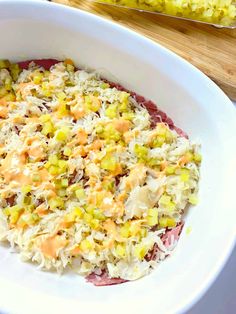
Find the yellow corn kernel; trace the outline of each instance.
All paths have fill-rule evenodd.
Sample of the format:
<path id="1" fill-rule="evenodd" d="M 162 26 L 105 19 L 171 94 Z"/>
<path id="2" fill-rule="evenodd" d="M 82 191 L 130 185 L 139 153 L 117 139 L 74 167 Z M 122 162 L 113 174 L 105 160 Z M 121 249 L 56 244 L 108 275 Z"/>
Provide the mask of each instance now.
<path id="1" fill-rule="evenodd" d="M 79 185 L 75 183 L 76 184 L 73 184 L 69 185 L 68 190 L 71 192 L 75 192 L 78 187 L 81 187 Z"/>
<path id="2" fill-rule="evenodd" d="M 65 147 L 63 153 L 64 155 L 68 157 L 72 154 L 72 151 L 69 147 Z"/>
<path id="3" fill-rule="evenodd" d="M 52 96 L 51 95 L 50 87 L 48 82 L 42 82 L 42 86 L 41 84 L 42 88 L 42 92 L 44 96 L 48 97 Z"/>
<path id="4" fill-rule="evenodd" d="M 159 165 L 160 165 L 160 160 L 157 158 L 148 158 L 148 160 L 147 161 L 149 166 L 152 167 Z"/>
<path id="5" fill-rule="evenodd" d="M 116 104 L 112 104 L 110 105 L 109 105 L 105 111 L 105 115 L 110 118 L 111 118 L 111 119 L 116 117 L 117 115 L 117 106 Z"/>
<path id="6" fill-rule="evenodd" d="M 98 209 L 94 209 L 93 211 L 93 215 L 95 219 L 97 219 L 101 221 L 104 221 L 106 218 L 104 214 Z"/>
<path id="7" fill-rule="evenodd" d="M 123 238 L 128 238 L 130 235 L 130 225 L 128 222 L 124 224 L 120 229 L 120 233 Z"/>
<path id="8" fill-rule="evenodd" d="M 96 112 L 100 109 L 101 105 L 101 101 L 95 96 L 89 95 L 91 96 L 85 96 L 85 104 L 88 109 L 94 112 Z"/>
<path id="9" fill-rule="evenodd" d="M 111 156 L 106 156 L 102 159 L 101 163 L 101 167 L 102 169 L 111 171 L 115 171 L 115 170 L 117 166 L 117 162 L 115 157 Z"/>
<path id="10" fill-rule="evenodd" d="M 24 208 L 26 212 L 31 212 L 32 213 L 35 209 L 35 205 L 33 204 L 31 204 L 24 207 Z"/>
<path id="11" fill-rule="evenodd" d="M 56 179 L 55 181 L 54 179 L 54 184 L 56 188 L 57 189 L 58 189 L 62 188 L 61 183 L 61 179 Z"/>
<path id="12" fill-rule="evenodd" d="M 82 215 L 82 211 L 79 207 L 75 207 L 73 211 L 65 215 L 65 221 L 68 222 L 74 222 L 79 220 Z"/>
<path id="13" fill-rule="evenodd" d="M 2 211 L 5 216 L 10 216 L 11 211 L 10 213 L 10 207 L 7 207 L 2 210 Z"/>
<path id="14" fill-rule="evenodd" d="M 22 193 L 26 194 L 30 192 L 31 190 L 31 186 L 29 185 L 25 185 L 24 187 L 23 185 L 21 189 Z"/>
<path id="15" fill-rule="evenodd" d="M 120 100 L 119 107 L 119 111 L 125 113 L 123 112 L 127 112 L 129 109 L 129 97 L 131 95 L 125 92 L 124 93 L 126 94 L 121 95 Z"/>
<path id="16" fill-rule="evenodd" d="M 45 88 L 46 89 L 41 90 L 43 91 L 43 95 L 46 97 L 51 97 L 52 95 L 52 94 L 50 90 Z"/>
<path id="17" fill-rule="evenodd" d="M 55 139 L 58 141 L 65 141 L 67 139 L 70 132 L 70 129 L 67 127 L 62 127 L 62 128 L 56 131 L 55 135 Z"/>
<path id="18" fill-rule="evenodd" d="M 147 235 L 147 229 L 145 228 L 141 228 L 140 230 L 140 234 L 141 238 L 148 236 Z"/>
<path id="19" fill-rule="evenodd" d="M 93 248 L 93 244 L 87 239 L 83 239 L 85 240 L 81 241 L 80 245 L 80 249 L 83 251 L 88 251 L 92 249 Z"/>
<path id="20" fill-rule="evenodd" d="M 167 166 L 165 170 L 167 175 L 171 175 L 175 173 L 175 167 L 173 166 Z"/>
<path id="21" fill-rule="evenodd" d="M 94 214 L 95 208 L 91 206 L 86 206 L 86 212 L 94 216 Z"/>
<path id="22" fill-rule="evenodd" d="M 68 115 L 69 112 L 66 106 L 66 104 L 62 104 L 59 106 L 58 113 L 59 117 L 63 117 L 67 115 Z"/>
<path id="23" fill-rule="evenodd" d="M 39 119 L 40 119 L 41 122 L 47 122 L 51 120 L 51 118 L 50 114 L 43 114 L 45 115 L 41 115 Z"/>
<path id="24" fill-rule="evenodd" d="M 98 229 L 98 228 L 100 225 L 100 221 L 97 219 L 92 219 L 90 223 L 90 227 L 93 229 Z"/>
<path id="25" fill-rule="evenodd" d="M 123 90 L 120 94 L 120 102 L 122 103 L 126 103 L 127 105 L 130 95 L 130 94 L 124 91 Z"/>
<path id="26" fill-rule="evenodd" d="M 100 88 L 105 89 L 109 88 L 111 86 L 107 83 L 103 82 L 100 84 Z"/>
<path id="27" fill-rule="evenodd" d="M 159 204 L 163 206 L 169 211 L 173 211 L 175 208 L 176 204 L 172 201 L 170 196 L 166 194 L 163 194 L 159 200 Z"/>
<path id="28" fill-rule="evenodd" d="M 15 224 L 18 220 L 20 216 L 23 211 L 23 210 L 20 206 L 16 205 L 15 206 L 9 207 L 10 217 L 10 222 L 11 224 Z"/>
<path id="29" fill-rule="evenodd" d="M 135 144 L 134 151 L 135 154 L 139 159 L 146 160 L 148 155 L 148 148 L 144 146 L 137 144 Z"/>
<path id="30" fill-rule="evenodd" d="M 48 170 L 48 172 L 52 175 L 58 175 L 59 174 L 59 170 L 57 166 L 50 166 Z"/>
<path id="31" fill-rule="evenodd" d="M 158 210 L 155 208 L 150 208 L 149 210 L 148 208 L 147 215 L 147 224 L 152 227 L 153 226 L 157 225 L 158 221 Z"/>
<path id="32" fill-rule="evenodd" d="M 63 92 L 59 92 L 57 95 L 59 101 L 64 101 L 66 98 L 66 94 Z"/>
<path id="33" fill-rule="evenodd" d="M 196 195 L 192 194 L 191 196 L 190 194 L 189 201 L 192 205 L 197 205 L 198 203 L 198 199 Z"/>
<path id="34" fill-rule="evenodd" d="M 185 155 L 186 158 L 188 162 L 191 162 L 192 161 L 194 156 L 193 155 L 189 150 Z"/>
<path id="35" fill-rule="evenodd" d="M 57 166 L 58 164 L 58 159 L 57 155 L 50 155 L 48 159 L 49 163 L 52 165 Z"/>
<path id="36" fill-rule="evenodd" d="M 167 205 L 167 210 L 171 212 L 172 210 L 173 212 L 176 206 L 176 203 L 175 203 L 172 201 L 168 203 L 170 204 Z"/>
<path id="37" fill-rule="evenodd" d="M 159 226 L 162 228 L 170 227 L 174 227 L 176 226 L 176 222 L 173 218 L 167 217 L 160 217 L 159 220 Z"/>
<path id="38" fill-rule="evenodd" d="M 116 151 L 116 146 L 114 145 L 107 145 L 105 149 L 107 155 L 108 154 Z"/>
<path id="39" fill-rule="evenodd" d="M 161 147 L 165 142 L 166 139 L 164 135 L 159 135 L 153 140 L 152 145 L 152 147 L 155 148 Z"/>
<path id="40" fill-rule="evenodd" d="M 10 222 L 11 224 L 15 224 L 18 220 L 20 216 L 20 212 L 15 211 L 11 213 L 10 218 Z"/>
<path id="41" fill-rule="evenodd" d="M 51 164 L 50 162 L 46 162 L 44 165 L 45 168 L 48 169 L 50 168 Z"/>
<path id="42" fill-rule="evenodd" d="M 75 222 L 76 221 L 76 217 L 73 213 L 69 213 L 64 216 L 64 221 L 66 222 L 70 222 L 68 223 L 72 222 Z"/>
<path id="43" fill-rule="evenodd" d="M 124 258 L 126 255 L 126 251 L 125 246 L 121 244 L 117 244 L 115 248 L 115 252 L 117 257 L 122 258 Z"/>
<path id="44" fill-rule="evenodd" d="M 140 232 L 140 228 L 141 229 L 139 224 L 134 222 L 131 222 L 130 224 L 129 231 L 131 236 L 135 236 Z"/>
<path id="45" fill-rule="evenodd" d="M 21 202 L 25 205 L 30 205 L 32 202 L 32 200 L 30 196 L 26 196 L 26 194 L 23 198 L 23 202 Z"/>
<path id="46" fill-rule="evenodd" d="M 159 200 L 159 204 L 162 205 L 168 205 L 171 201 L 171 197 L 169 195 L 165 194 L 163 194 Z"/>
<path id="47" fill-rule="evenodd" d="M 49 203 L 48 201 L 50 209 L 57 209 L 55 208 L 63 209 L 64 207 L 64 203 L 63 199 L 59 197 L 55 197 L 55 198 L 49 200 Z"/>
<path id="48" fill-rule="evenodd" d="M 19 224 L 22 224 L 22 222 L 28 225 L 32 225 L 36 223 L 38 220 L 39 222 L 39 216 L 37 214 L 33 213 L 26 213 L 28 214 L 24 214 L 20 217 Z"/>
<path id="49" fill-rule="evenodd" d="M 90 214 L 86 212 L 87 213 L 84 213 L 83 217 L 84 221 L 88 224 L 90 224 L 93 218 L 94 217 Z"/>
<path id="50" fill-rule="evenodd" d="M 47 136 L 48 134 L 52 134 L 54 132 L 54 128 L 52 123 L 49 121 L 48 121 L 44 123 L 43 128 L 41 132 L 43 135 Z"/>
<path id="51" fill-rule="evenodd" d="M 198 163 L 200 163 L 202 161 L 202 157 L 201 154 L 197 153 L 196 152 L 193 156 L 194 161 Z"/>
<path id="52" fill-rule="evenodd" d="M 67 161 L 63 160 L 59 160 L 58 162 L 58 166 L 60 173 L 62 173 L 66 171 L 67 167 L 68 166 Z"/>
<path id="53" fill-rule="evenodd" d="M 126 112 L 122 114 L 122 118 L 124 118 L 126 120 L 132 121 L 134 119 L 135 115 L 133 112 L 127 112 L 126 114 Z"/>
<path id="54" fill-rule="evenodd" d="M 95 129 L 97 134 L 101 134 L 104 130 L 103 126 L 99 125 L 96 125 Z"/>
<path id="55" fill-rule="evenodd" d="M 117 131 L 114 126 L 110 123 L 111 124 L 107 124 L 104 129 L 103 136 L 104 139 L 108 139 L 116 141 L 119 141 L 121 139 L 121 135 L 120 132 Z"/>
<path id="56" fill-rule="evenodd" d="M 62 179 L 61 180 L 61 186 L 64 187 L 68 187 L 69 184 L 68 179 L 64 178 Z"/>
<path id="57" fill-rule="evenodd" d="M 148 251 L 148 250 L 147 246 L 141 244 L 137 244 L 134 249 L 134 256 L 136 256 L 139 260 L 143 260 L 143 259 L 147 253 Z"/>
<path id="58" fill-rule="evenodd" d="M 15 205 L 11 207 L 10 208 L 11 212 L 17 211 L 21 211 L 22 209 L 19 205 Z"/>
<path id="59" fill-rule="evenodd" d="M 38 73 L 34 75 L 33 80 L 34 84 L 38 85 L 42 82 L 43 76 L 41 73 Z"/>
<path id="60" fill-rule="evenodd" d="M 87 197 L 86 196 L 85 192 L 83 188 L 80 188 L 75 191 L 76 196 L 79 200 L 83 200 Z"/>
<path id="61" fill-rule="evenodd" d="M 156 128 L 156 132 L 157 130 L 158 135 L 166 136 L 166 135 L 168 131 L 168 127 L 163 123 L 157 123 Z"/>
<path id="62" fill-rule="evenodd" d="M 75 207 L 73 211 L 73 214 L 78 218 L 82 217 L 83 212 L 81 208 L 79 207 Z"/>
<path id="63" fill-rule="evenodd" d="M 190 171 L 187 169 L 181 169 L 181 172 L 180 177 L 181 181 L 185 182 L 189 181 L 190 175 Z"/>

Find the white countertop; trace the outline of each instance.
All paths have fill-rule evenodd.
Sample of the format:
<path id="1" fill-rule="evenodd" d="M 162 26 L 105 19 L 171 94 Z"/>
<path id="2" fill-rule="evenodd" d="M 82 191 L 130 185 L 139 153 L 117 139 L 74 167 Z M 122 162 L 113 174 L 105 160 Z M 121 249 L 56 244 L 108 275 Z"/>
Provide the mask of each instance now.
<path id="1" fill-rule="evenodd" d="M 190 310 L 185 314 L 231 314 L 236 313 L 236 246 L 230 258 L 222 271 L 219 276 L 208 291 L 206 293 L 197 304 L 193 306 L 191 310 Z M 235 107 L 236 109 L 236 102 L 234 102 Z"/>

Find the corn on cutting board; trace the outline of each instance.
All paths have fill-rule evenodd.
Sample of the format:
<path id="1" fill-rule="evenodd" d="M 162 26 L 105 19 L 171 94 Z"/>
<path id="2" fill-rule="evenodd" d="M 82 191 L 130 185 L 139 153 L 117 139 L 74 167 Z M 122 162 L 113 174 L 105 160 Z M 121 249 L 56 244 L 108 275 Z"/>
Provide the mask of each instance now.
<path id="1" fill-rule="evenodd" d="M 236 30 L 225 29 L 221 29 L 211 26 L 198 24 L 187 21 L 182 21 L 153 14 L 141 12 L 99 4 L 95 4 L 88 1 L 74 0 L 54 0 L 54 2 L 76 7 L 96 14 L 117 22 L 138 32 L 146 36 L 168 48 L 184 58 L 200 69 L 221 87 L 232 100 L 236 100 Z"/>

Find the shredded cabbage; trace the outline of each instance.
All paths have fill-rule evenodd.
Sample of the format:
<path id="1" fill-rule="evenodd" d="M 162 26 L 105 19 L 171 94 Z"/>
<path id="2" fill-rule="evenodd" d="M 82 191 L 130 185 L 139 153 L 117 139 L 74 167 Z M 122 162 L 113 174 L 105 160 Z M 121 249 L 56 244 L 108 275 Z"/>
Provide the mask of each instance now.
<path id="1" fill-rule="evenodd" d="M 173 228 L 181 222 L 184 209 L 189 203 L 196 204 L 201 156 L 199 152 L 199 145 L 180 135 L 164 123 L 157 123 L 155 127 L 151 128 L 151 118 L 146 108 L 142 107 L 128 92 L 120 91 L 102 80 L 95 74 L 75 69 L 72 62 L 65 61 L 54 65 L 48 71 L 31 62 L 27 70 L 18 69 L 16 73 L 17 66 L 8 64 L 0 69 L 0 196 L 0 240 L 9 242 L 12 247 L 16 246 L 23 260 L 30 260 L 37 263 L 44 269 L 55 269 L 61 273 L 68 265 L 83 276 L 105 268 L 111 277 L 119 277 L 130 281 L 146 275 L 154 265 L 170 253 L 163 243 L 162 238 L 167 228 Z M 158 244 L 159 250 L 156 260 L 147 260 L 146 256 L 153 248 L 154 244 Z"/>

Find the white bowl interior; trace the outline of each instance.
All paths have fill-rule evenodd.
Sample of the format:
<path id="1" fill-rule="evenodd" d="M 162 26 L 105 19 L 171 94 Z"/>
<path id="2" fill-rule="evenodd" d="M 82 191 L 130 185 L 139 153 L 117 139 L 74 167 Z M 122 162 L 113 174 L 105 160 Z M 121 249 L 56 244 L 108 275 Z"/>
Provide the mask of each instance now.
<path id="1" fill-rule="evenodd" d="M 25 5 L 21 1 L 10 3 L 3 1 L 0 5 L 0 24 L 1 34 L 0 57 L 18 61 L 39 58 L 54 58 L 61 59 L 71 57 L 79 67 L 99 70 L 104 77 L 120 83 L 127 88 L 140 94 L 153 101 L 174 120 L 175 124 L 187 132 L 191 139 L 198 140 L 202 143 L 203 162 L 201 170 L 200 203 L 189 211 L 186 218 L 186 224 L 177 248 L 172 256 L 166 260 L 150 275 L 138 281 L 111 287 L 95 288 L 80 277 L 70 273 L 59 278 L 56 274 L 39 271 L 34 265 L 21 263 L 16 255 L 10 253 L 7 247 L 0 246 L 0 286 L 1 296 L 0 305 L 17 313 L 42 313 L 67 311 L 73 313 L 85 310 L 89 313 L 93 311 L 107 313 L 113 308 L 113 313 L 123 310 L 139 313 L 146 311 L 164 313 L 182 311 L 199 297 L 215 277 L 230 251 L 235 237 L 234 222 L 236 218 L 235 203 L 233 196 L 233 170 L 236 164 L 236 119 L 233 106 L 224 94 L 208 79 L 193 67 L 163 48 L 125 29 L 91 15 L 59 6 L 52 8 L 52 4 L 38 2 Z M 191 235 L 186 235 L 186 226 L 192 226 Z M 10 290 L 14 295 L 14 302 L 10 303 Z"/>

